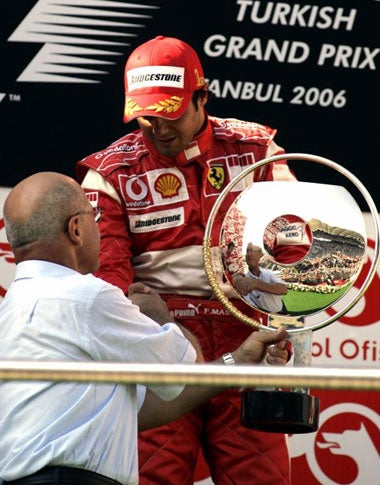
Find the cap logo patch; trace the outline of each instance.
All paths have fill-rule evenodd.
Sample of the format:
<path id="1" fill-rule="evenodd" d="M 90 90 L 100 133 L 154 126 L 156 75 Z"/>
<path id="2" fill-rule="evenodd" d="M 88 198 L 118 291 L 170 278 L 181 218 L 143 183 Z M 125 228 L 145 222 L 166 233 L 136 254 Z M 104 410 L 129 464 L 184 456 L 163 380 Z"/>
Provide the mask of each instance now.
<path id="1" fill-rule="evenodd" d="M 125 108 L 125 115 L 127 116 L 131 116 L 135 113 L 144 109 L 129 97 L 126 101 Z"/>
<path id="2" fill-rule="evenodd" d="M 140 89 L 156 87 L 160 86 L 163 87 L 168 87 L 182 89 L 184 88 L 184 76 L 185 70 L 183 67 L 167 66 L 145 66 L 131 69 L 127 72 L 128 90 L 130 93 L 135 90 Z"/>
<path id="3" fill-rule="evenodd" d="M 172 96 L 172 97 L 154 104 L 146 107 L 145 109 L 155 111 L 156 113 L 160 112 L 169 113 L 177 111 L 180 107 L 182 103 L 183 99 L 183 97 L 176 96 Z"/>
<path id="4" fill-rule="evenodd" d="M 197 87 L 201 87 L 205 84 L 205 80 L 204 76 L 199 76 L 199 74 L 198 69 L 194 69 L 194 72 L 196 80 L 196 85 Z"/>
<path id="5" fill-rule="evenodd" d="M 125 115 L 130 116 L 139 111 L 145 110 L 143 111 L 149 110 L 156 113 L 169 113 L 176 112 L 181 106 L 184 97 L 173 96 L 172 97 L 162 101 L 155 103 L 144 108 L 140 106 L 136 103 L 130 98 L 126 99 Z"/>

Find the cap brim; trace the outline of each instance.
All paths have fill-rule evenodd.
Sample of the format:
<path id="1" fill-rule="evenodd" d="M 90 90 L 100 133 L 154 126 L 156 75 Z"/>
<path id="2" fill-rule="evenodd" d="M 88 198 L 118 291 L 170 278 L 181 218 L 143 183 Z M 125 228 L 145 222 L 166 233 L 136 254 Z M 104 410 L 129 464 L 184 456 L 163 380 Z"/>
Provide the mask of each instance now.
<path id="1" fill-rule="evenodd" d="M 185 112 L 190 102 L 193 92 L 185 93 L 181 92 L 180 94 L 167 93 L 153 94 L 126 95 L 125 100 L 125 106 L 123 120 L 125 124 L 132 120 L 139 117 L 152 117 L 150 116 L 160 117 L 173 120 L 180 118 Z"/>

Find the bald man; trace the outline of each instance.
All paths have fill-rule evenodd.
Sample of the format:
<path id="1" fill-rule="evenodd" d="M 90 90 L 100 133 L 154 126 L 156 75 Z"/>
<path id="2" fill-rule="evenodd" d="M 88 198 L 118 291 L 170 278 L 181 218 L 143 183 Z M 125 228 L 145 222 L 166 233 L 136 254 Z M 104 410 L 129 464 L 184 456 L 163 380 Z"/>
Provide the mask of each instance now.
<path id="1" fill-rule="evenodd" d="M 248 272 L 244 275 L 237 275 L 234 279 L 234 286 L 244 297 L 246 301 L 255 307 L 271 313 L 282 313 L 286 311 L 282 296 L 287 294 L 287 284 L 273 272 L 260 266 L 260 261 L 263 256 L 263 252 L 260 246 L 255 245 L 251 242 L 247 244 L 246 255 L 246 262 L 248 266 Z"/>
<path id="2" fill-rule="evenodd" d="M 177 323 L 172 323 L 167 307 L 158 295 L 142 284 L 133 289 L 128 300 L 120 289 L 92 275 L 98 267 L 99 233 L 96 222 L 101 214 L 101 209 L 92 207 L 81 187 L 72 178 L 53 172 L 41 172 L 24 179 L 9 194 L 4 206 L 6 233 L 16 260 L 16 276 L 0 306 L 0 356 L 10 360 L 70 361 L 107 361 L 133 363 L 183 364 L 202 360 L 195 339 L 189 334 L 184 335 Z M 178 417 L 221 391 L 217 386 L 158 386 L 64 382 L 4 382 L 0 383 L 0 484 L 14 483 L 18 485 L 50 483 L 66 485 L 84 483 L 88 485 L 138 484 L 137 431 L 161 425 Z M 230 363 L 259 363 L 265 357 L 269 363 L 283 365 L 287 356 L 286 331 L 253 332 L 241 346 L 229 353 Z M 144 312 L 155 317 L 155 321 L 143 314 L 134 302 L 138 303 Z M 223 363 L 222 356 L 213 363 Z"/>

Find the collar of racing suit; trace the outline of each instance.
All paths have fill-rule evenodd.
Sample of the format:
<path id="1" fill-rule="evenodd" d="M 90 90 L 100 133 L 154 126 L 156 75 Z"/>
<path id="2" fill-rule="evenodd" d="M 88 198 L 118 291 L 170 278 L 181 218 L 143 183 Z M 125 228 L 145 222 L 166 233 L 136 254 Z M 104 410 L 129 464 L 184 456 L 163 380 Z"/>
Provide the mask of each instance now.
<path id="1" fill-rule="evenodd" d="M 148 139 L 143 136 L 144 142 L 151 153 L 162 161 L 168 165 L 185 165 L 193 161 L 203 154 L 207 152 L 211 146 L 212 142 L 212 126 L 208 117 L 207 112 L 205 112 L 206 117 L 204 128 L 194 136 L 192 140 L 187 144 L 184 150 L 179 153 L 174 157 L 167 157 L 159 153 L 155 146 Z"/>

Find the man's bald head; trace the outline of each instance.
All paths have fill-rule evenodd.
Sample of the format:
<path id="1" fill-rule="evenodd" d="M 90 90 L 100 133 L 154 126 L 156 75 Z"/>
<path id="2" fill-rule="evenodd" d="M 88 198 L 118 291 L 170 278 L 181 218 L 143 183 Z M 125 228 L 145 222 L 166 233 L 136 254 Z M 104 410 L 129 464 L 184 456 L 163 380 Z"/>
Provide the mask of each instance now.
<path id="1" fill-rule="evenodd" d="M 12 189 L 7 198 L 4 205 L 4 216 L 8 241 L 13 249 L 18 248 L 39 241 L 50 244 L 54 241 L 63 228 L 65 219 L 72 214 L 72 210 L 82 206 L 88 200 L 79 184 L 69 177 L 55 172 L 39 172 L 23 180 Z"/>
<path id="2" fill-rule="evenodd" d="M 247 245 L 247 250 L 251 251 L 252 252 L 262 253 L 263 252 L 261 247 L 252 243 L 253 242 L 249 242 Z"/>

